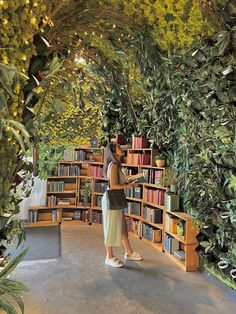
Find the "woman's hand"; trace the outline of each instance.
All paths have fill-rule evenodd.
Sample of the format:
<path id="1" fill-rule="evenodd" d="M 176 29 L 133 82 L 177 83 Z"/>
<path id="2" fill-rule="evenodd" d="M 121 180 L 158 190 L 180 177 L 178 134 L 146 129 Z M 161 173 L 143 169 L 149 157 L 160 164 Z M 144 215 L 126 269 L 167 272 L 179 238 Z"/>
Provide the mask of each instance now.
<path id="1" fill-rule="evenodd" d="M 133 187 L 138 185 L 137 180 L 133 181 L 132 182 L 127 184 L 127 186 L 128 188 Z"/>

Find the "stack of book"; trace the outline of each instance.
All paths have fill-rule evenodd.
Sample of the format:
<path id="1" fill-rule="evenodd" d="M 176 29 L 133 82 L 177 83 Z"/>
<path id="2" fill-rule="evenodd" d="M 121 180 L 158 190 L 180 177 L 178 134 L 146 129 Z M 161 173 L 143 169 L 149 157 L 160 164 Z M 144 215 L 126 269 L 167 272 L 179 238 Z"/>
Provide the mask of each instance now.
<path id="1" fill-rule="evenodd" d="M 98 193 L 105 193 L 105 192 L 107 188 L 107 182 L 100 182 L 96 181 L 95 183 L 95 187 L 94 191 Z"/>
<path id="2" fill-rule="evenodd" d="M 142 225 L 142 236 L 146 239 L 153 242 L 158 243 L 160 243 L 162 240 L 162 231 L 144 223 Z"/>
<path id="3" fill-rule="evenodd" d="M 85 161 L 86 159 L 86 151 L 81 150 L 77 150 L 76 152 L 75 150 L 75 160 L 78 161 Z"/>
<path id="4" fill-rule="evenodd" d="M 179 250 L 179 246 L 180 244 L 178 240 L 174 238 L 167 234 L 165 234 L 165 249 L 168 253 L 173 254 L 174 254 L 174 252 Z"/>
<path id="5" fill-rule="evenodd" d="M 47 206 L 56 206 L 57 204 L 57 197 L 54 195 L 48 196 L 48 197 L 47 201 L 48 199 Z"/>
<path id="6" fill-rule="evenodd" d="M 145 201 L 162 206 L 164 206 L 165 200 L 165 191 L 163 190 L 155 189 L 144 189 L 143 197 Z"/>
<path id="7" fill-rule="evenodd" d="M 125 193 L 127 197 L 135 198 L 140 199 L 142 198 L 142 187 L 140 186 L 136 186 L 138 187 L 132 187 L 128 189 L 125 190 Z"/>
<path id="8" fill-rule="evenodd" d="M 102 224 L 103 222 L 102 213 L 98 211 L 93 211 L 91 216 L 92 220 L 93 223 L 97 223 Z"/>
<path id="9" fill-rule="evenodd" d="M 150 163 L 150 154 L 142 153 L 130 153 L 129 151 L 127 158 L 127 164 L 136 165 L 149 165 Z"/>
<path id="10" fill-rule="evenodd" d="M 133 194 L 133 187 L 129 188 L 124 190 L 125 192 L 126 197 L 134 197 Z"/>
<path id="11" fill-rule="evenodd" d="M 38 211 L 36 210 L 30 210 L 29 212 L 29 216 L 28 220 L 29 218 L 29 223 L 36 223 L 38 220 Z"/>
<path id="12" fill-rule="evenodd" d="M 98 194 L 97 199 L 96 205 L 99 207 L 103 206 L 102 205 L 102 197 L 104 197 L 99 195 Z"/>
<path id="13" fill-rule="evenodd" d="M 185 238 L 185 221 L 182 220 L 176 217 L 173 217 L 169 215 L 166 215 L 165 220 L 165 229 L 170 232 L 176 234 L 178 234 L 177 230 L 178 226 L 178 225 L 180 222 L 181 221 L 183 228 L 182 233 L 183 231 L 184 240 Z"/>
<path id="14" fill-rule="evenodd" d="M 79 165 L 60 165 L 59 168 L 59 176 L 79 176 L 80 174 L 80 169 Z"/>
<path id="15" fill-rule="evenodd" d="M 141 204 L 136 202 L 128 202 L 128 208 L 124 209 L 125 213 L 129 214 L 133 214 L 139 216 L 141 215 Z"/>
<path id="16" fill-rule="evenodd" d="M 151 222 L 156 223 L 162 223 L 162 210 L 158 209 L 150 208 L 152 207 L 145 206 L 143 209 L 143 218 Z"/>
<path id="17" fill-rule="evenodd" d="M 140 223 L 139 221 L 129 217 L 126 217 L 127 227 L 128 231 L 130 232 L 134 232 L 135 234 L 139 234 Z"/>
<path id="18" fill-rule="evenodd" d="M 103 167 L 95 166 L 90 165 L 88 169 L 88 176 L 93 177 L 102 177 L 103 173 Z"/>
<path id="19" fill-rule="evenodd" d="M 185 261 L 185 252 L 182 250 L 176 250 L 178 251 L 174 251 L 174 256 L 181 261 Z"/>
<path id="20" fill-rule="evenodd" d="M 144 169 L 143 172 L 146 179 L 148 183 L 152 184 L 161 185 L 163 184 L 163 170 L 148 169 Z"/>
<path id="21" fill-rule="evenodd" d="M 134 149 L 149 148 L 150 146 L 149 140 L 146 138 L 133 136 L 132 141 L 132 148 Z"/>
<path id="22" fill-rule="evenodd" d="M 58 210 L 56 209 L 54 210 L 52 210 L 52 221 L 58 221 Z"/>
<path id="23" fill-rule="evenodd" d="M 64 191 L 64 181 L 48 181 L 48 192 Z"/>

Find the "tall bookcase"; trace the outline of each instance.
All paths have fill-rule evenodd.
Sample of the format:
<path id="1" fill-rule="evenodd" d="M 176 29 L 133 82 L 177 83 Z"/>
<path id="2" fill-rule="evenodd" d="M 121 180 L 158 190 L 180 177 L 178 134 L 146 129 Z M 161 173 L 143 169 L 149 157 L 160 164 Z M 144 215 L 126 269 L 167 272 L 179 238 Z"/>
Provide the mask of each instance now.
<path id="1" fill-rule="evenodd" d="M 132 175 L 140 173 L 144 173 L 147 179 L 147 183 L 140 184 L 136 187 L 126 190 L 126 194 L 128 203 L 128 207 L 125 211 L 126 218 L 130 235 L 139 239 L 165 254 L 185 271 L 194 271 L 198 269 L 199 265 L 199 259 L 196 250 L 198 243 L 196 239 L 198 231 L 194 224 L 191 216 L 183 212 L 169 211 L 165 208 L 165 194 L 168 190 L 165 186 L 165 179 L 167 168 L 155 166 L 155 157 L 157 153 L 157 149 L 145 148 L 126 148 L 124 156 L 123 170 L 126 175 Z M 107 182 L 103 176 L 104 148 L 88 148 L 82 147 L 78 148 L 74 148 L 72 161 L 63 160 L 58 162 L 58 176 L 48 177 L 46 182 L 47 186 L 47 206 L 29 207 L 29 226 L 44 226 L 58 224 L 77 225 L 86 224 L 93 224 L 101 226 L 102 222 L 102 213 L 101 202 L 102 196 L 107 186 Z M 83 200 L 81 191 L 86 187 L 91 190 L 91 195 L 90 202 Z M 176 234 L 176 225 L 179 220 L 184 224 L 184 234 L 181 236 Z M 173 247 L 178 251 L 184 252 L 185 259 L 183 260 L 173 251 Z"/>

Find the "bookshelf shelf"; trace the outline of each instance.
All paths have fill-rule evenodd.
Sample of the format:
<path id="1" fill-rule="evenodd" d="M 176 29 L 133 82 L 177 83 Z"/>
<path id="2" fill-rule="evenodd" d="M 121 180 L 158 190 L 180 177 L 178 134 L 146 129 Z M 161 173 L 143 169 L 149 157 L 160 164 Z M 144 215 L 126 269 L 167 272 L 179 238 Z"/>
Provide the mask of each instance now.
<path id="1" fill-rule="evenodd" d="M 99 165 L 103 165 L 103 164 L 102 162 L 90 161 L 59 161 L 59 164 L 92 164 Z"/>
<path id="2" fill-rule="evenodd" d="M 142 241 L 146 242 L 147 243 L 156 249 L 160 250 L 158 251 L 163 251 L 163 246 L 162 242 L 160 243 L 156 243 L 149 240 L 143 237 L 142 236 Z"/>
<path id="3" fill-rule="evenodd" d="M 180 236 L 167 230 L 165 230 L 166 233 L 170 235 L 174 238 L 181 242 L 181 243 L 186 244 L 190 244 L 192 243 L 187 243 L 187 242 L 184 238 L 184 236 Z"/>
<path id="4" fill-rule="evenodd" d="M 186 221 L 192 221 L 192 217 L 188 214 L 184 212 L 172 212 L 166 211 L 167 214 L 175 216 Z"/>
<path id="5" fill-rule="evenodd" d="M 165 211 L 165 207 L 164 206 L 153 203 L 148 202 L 144 200 L 143 203 L 143 204 L 158 208 L 159 209 L 163 209 L 161 210 Z"/>
<path id="6" fill-rule="evenodd" d="M 89 223 L 89 222 L 73 220 L 62 220 L 61 223 L 63 225 L 88 225 Z"/>
<path id="7" fill-rule="evenodd" d="M 159 229 L 163 230 L 164 228 L 163 224 L 159 224 L 151 222 L 147 220 L 142 217 L 141 216 L 141 221 L 145 222 L 145 223 L 153 226 Z"/>
<path id="8" fill-rule="evenodd" d="M 126 214 L 125 212 L 125 216 L 133 218 L 139 220 L 141 220 L 141 216 L 136 215 L 132 214 Z"/>
<path id="9" fill-rule="evenodd" d="M 137 202 L 143 202 L 143 200 L 141 199 L 130 197 L 126 197 L 127 200 L 129 200 Z"/>
<path id="10" fill-rule="evenodd" d="M 71 191 L 65 191 L 67 190 L 63 191 L 48 191 L 47 194 L 74 194 L 78 191 L 75 190 Z"/>
<path id="11" fill-rule="evenodd" d="M 168 168 L 164 167 L 160 167 L 148 165 L 140 165 L 140 168 L 145 168 L 159 170 L 157 169 L 161 170 L 165 170 Z"/>
<path id="12" fill-rule="evenodd" d="M 137 239 L 140 239 L 140 236 L 134 232 L 130 231 L 129 230 L 128 234 L 133 237 Z"/>
<path id="13" fill-rule="evenodd" d="M 105 193 L 97 192 L 92 192 L 93 195 L 103 195 Z"/>
<path id="14" fill-rule="evenodd" d="M 141 166 L 139 165 L 138 165 L 124 164 L 126 163 L 122 164 L 122 166 L 127 167 L 133 167 L 138 168 Z"/>
<path id="15" fill-rule="evenodd" d="M 165 254 L 175 263 L 181 268 L 185 271 L 187 271 L 186 266 L 186 265 L 185 261 L 182 261 L 175 257 L 174 254 L 169 253 L 166 251 L 165 250 Z"/>
<path id="16" fill-rule="evenodd" d="M 167 190 L 167 188 L 161 185 L 152 184 L 148 183 L 141 183 L 142 185 L 146 187 L 150 187 L 158 189 Z"/>
<path id="17" fill-rule="evenodd" d="M 58 179 L 65 178 L 63 179 L 67 178 L 71 178 L 69 179 L 74 178 L 78 178 L 78 176 L 51 176 L 46 178 L 51 179 Z"/>
<path id="18" fill-rule="evenodd" d="M 132 151 L 151 151 L 154 149 L 150 148 L 129 148 L 125 150 Z"/>
<path id="19" fill-rule="evenodd" d="M 36 227 L 45 226 L 43 227 L 48 226 L 59 225 L 59 222 L 57 221 L 40 221 L 33 223 L 29 223 L 24 226 L 29 227 Z"/>
<path id="20" fill-rule="evenodd" d="M 93 210 L 97 210 L 102 211 L 102 208 L 99 206 L 94 206 L 90 208 Z"/>

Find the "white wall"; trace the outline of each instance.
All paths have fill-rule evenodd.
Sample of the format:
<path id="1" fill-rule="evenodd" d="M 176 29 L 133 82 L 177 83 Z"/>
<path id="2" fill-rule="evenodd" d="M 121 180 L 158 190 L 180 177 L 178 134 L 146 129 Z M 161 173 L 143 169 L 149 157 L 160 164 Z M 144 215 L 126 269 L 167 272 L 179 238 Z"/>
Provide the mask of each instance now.
<path id="1" fill-rule="evenodd" d="M 34 185 L 30 196 L 22 201 L 20 205 L 20 214 L 16 216 L 18 217 L 18 218 L 23 220 L 28 219 L 28 208 L 31 206 L 45 206 L 46 204 L 46 180 L 42 180 L 36 177 L 35 179 L 34 177 Z"/>

